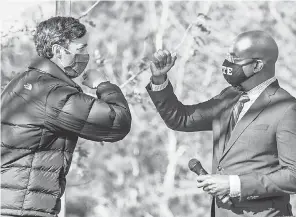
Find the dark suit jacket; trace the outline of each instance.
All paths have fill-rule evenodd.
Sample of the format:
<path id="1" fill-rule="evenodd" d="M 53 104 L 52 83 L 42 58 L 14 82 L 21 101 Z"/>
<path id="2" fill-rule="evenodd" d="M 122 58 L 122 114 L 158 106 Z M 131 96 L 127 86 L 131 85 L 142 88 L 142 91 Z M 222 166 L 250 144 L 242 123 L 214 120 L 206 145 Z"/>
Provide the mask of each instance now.
<path id="1" fill-rule="evenodd" d="M 241 182 L 241 197 L 233 199 L 233 206 L 229 208 L 216 198 L 215 209 L 215 216 L 219 217 L 246 216 L 255 216 L 266 217 L 286 215 L 292 215 L 289 194 L 296 193 L 296 99 L 278 85 L 280 84 L 276 81 L 266 88 L 238 123 L 233 131 L 224 151 L 225 136 L 233 106 L 239 100 L 239 93 L 235 88 L 231 87 L 226 88 L 217 96 L 205 102 L 193 105 L 184 105 L 175 97 L 171 83 L 164 90 L 156 92 L 151 91 L 149 84 L 146 88 L 159 113 L 168 127 L 174 130 L 187 132 L 204 131 L 213 130 L 213 149 L 212 174 L 239 175 Z"/>

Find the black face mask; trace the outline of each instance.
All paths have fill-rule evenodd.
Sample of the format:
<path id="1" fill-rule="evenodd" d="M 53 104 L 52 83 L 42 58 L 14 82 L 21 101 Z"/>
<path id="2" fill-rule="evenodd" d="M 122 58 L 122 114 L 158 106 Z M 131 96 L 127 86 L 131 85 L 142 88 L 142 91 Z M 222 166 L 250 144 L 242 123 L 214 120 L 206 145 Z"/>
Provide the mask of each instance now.
<path id="1" fill-rule="evenodd" d="M 64 67 L 65 73 L 70 79 L 80 76 L 85 69 L 89 61 L 89 54 L 75 54 L 63 47 L 67 52 L 68 50 L 69 55 L 72 55 L 73 57 L 72 61 L 69 66 L 65 66 L 61 60 L 62 59 L 59 59 L 62 66 Z"/>
<path id="2" fill-rule="evenodd" d="M 252 61 L 241 65 L 233 63 L 225 59 L 222 65 L 222 71 L 223 75 L 227 82 L 233 86 L 239 86 L 240 84 L 248 79 L 254 75 L 255 73 L 252 76 L 248 77 L 245 74 L 242 67 L 253 63 L 256 61 L 255 59 Z"/>
<path id="3" fill-rule="evenodd" d="M 83 72 L 87 65 L 89 61 L 89 54 L 75 54 L 72 63 L 68 66 L 64 67 L 65 71 L 66 74 L 71 78 L 75 78 L 81 75 L 82 71 Z"/>

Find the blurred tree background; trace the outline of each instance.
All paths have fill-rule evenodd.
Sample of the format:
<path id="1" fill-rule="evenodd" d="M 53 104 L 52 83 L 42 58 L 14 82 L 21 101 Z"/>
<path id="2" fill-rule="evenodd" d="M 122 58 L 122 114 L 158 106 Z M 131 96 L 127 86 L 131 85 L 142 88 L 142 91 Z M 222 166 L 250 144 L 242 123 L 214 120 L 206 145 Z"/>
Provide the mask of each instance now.
<path id="1" fill-rule="evenodd" d="M 188 104 L 201 102 L 214 96 L 227 86 L 221 73 L 221 66 L 230 45 L 235 36 L 244 31 L 260 29 L 269 32 L 278 43 L 280 54 L 276 71 L 280 84 L 296 98 L 296 71 L 294 66 L 296 54 L 296 2 L 264 1 L 235 1 L 231 2 L 223 1 L 113 1 L 72 1 L 71 7 L 72 16 L 80 19 L 87 27 L 90 34 L 89 45 L 91 60 L 88 66 L 107 76 L 113 82 L 123 87 L 123 91 L 129 101 L 133 119 L 131 132 L 124 140 L 116 143 L 98 143 L 80 139 L 77 145 L 71 169 L 67 179 L 67 217 L 122 217 L 186 217 L 208 216 L 210 211 L 210 197 L 196 187 L 195 174 L 189 171 L 187 164 L 192 157 L 199 159 L 207 170 L 211 172 L 212 146 L 212 132 L 179 133 L 168 129 L 157 113 L 145 89 L 150 77 L 148 65 L 152 55 L 157 49 L 163 48 L 177 52 L 178 58 L 176 64 L 169 74 L 176 94 L 183 103 Z M 36 54 L 32 38 L 36 24 L 55 15 L 55 1 L 17 2 L 11 1 L 1 8 L 1 89 L 16 75 L 24 71 Z M 293 213 L 296 213 L 296 198 L 292 196 Z M 77 78 L 76 82 L 81 85 L 81 78 Z M 91 94 L 90 90 L 84 87 L 84 91 Z"/>

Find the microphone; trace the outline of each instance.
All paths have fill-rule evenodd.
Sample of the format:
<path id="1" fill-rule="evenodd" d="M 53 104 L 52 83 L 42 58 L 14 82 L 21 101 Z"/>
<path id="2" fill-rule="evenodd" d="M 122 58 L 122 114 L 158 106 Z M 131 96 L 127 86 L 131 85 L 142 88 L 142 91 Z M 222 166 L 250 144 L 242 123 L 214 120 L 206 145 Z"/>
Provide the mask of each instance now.
<path id="1" fill-rule="evenodd" d="M 198 175 L 205 175 L 209 174 L 207 172 L 202 166 L 199 160 L 195 159 L 191 159 L 188 164 L 189 169 L 193 172 Z M 232 203 L 230 199 L 230 196 L 229 195 L 225 195 L 223 196 L 218 196 L 218 197 L 223 203 L 227 203 L 229 206 L 233 204 Z"/>
<path id="2" fill-rule="evenodd" d="M 196 159 L 191 159 L 188 164 L 188 166 L 190 170 L 198 175 L 206 175 L 208 174 L 204 169 L 201 164 L 200 161 L 199 161 Z"/>

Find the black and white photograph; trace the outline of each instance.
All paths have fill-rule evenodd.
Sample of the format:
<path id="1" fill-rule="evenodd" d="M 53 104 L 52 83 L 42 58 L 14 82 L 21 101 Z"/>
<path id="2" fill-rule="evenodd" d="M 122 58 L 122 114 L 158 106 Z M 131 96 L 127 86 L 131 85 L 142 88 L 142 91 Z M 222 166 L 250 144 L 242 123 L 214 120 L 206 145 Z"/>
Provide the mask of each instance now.
<path id="1" fill-rule="evenodd" d="M 296 67 L 296 1 L 250 1 L 246 0 L 228 1 L 217 0 L 199 1 L 151 1 L 17 0 L 0 0 L 1 55 L 1 217 L 294 217 L 296 213 Z"/>

